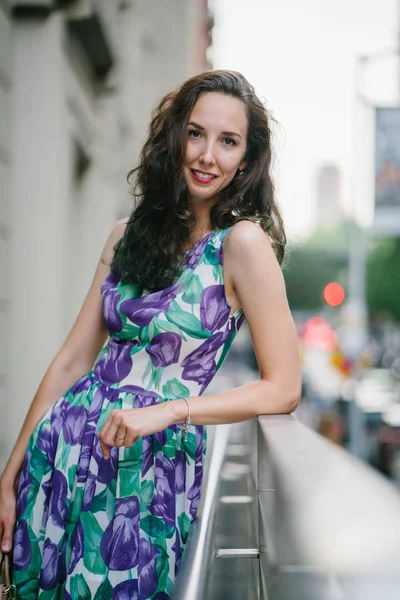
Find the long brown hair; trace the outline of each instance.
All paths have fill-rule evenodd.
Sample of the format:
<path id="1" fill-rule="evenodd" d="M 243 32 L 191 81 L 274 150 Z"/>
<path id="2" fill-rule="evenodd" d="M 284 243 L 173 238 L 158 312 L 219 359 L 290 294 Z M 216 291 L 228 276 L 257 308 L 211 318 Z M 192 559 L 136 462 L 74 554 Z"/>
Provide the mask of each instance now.
<path id="1" fill-rule="evenodd" d="M 214 228 L 223 229 L 245 219 L 256 221 L 268 233 L 280 265 L 284 258 L 286 239 L 282 218 L 275 200 L 271 169 L 272 150 L 271 143 L 271 116 L 256 95 L 254 89 L 241 73 L 224 70 L 212 70 L 190 78 L 177 89 L 164 97 L 153 112 L 147 140 L 142 149 L 139 166 L 129 173 L 128 180 L 137 175 L 133 190 L 136 206 L 129 219 L 124 235 L 115 247 L 111 270 L 119 275 L 123 282 L 132 283 L 150 292 L 168 288 L 182 272 L 184 249 L 196 225 L 196 217 L 191 209 L 183 172 L 184 155 L 187 137 L 186 126 L 195 103 L 201 95 L 211 91 L 239 98 L 244 104 L 248 121 L 247 147 L 245 156 L 246 167 L 241 176 L 237 175 L 221 193 L 218 202 L 211 207 L 210 215 Z"/>

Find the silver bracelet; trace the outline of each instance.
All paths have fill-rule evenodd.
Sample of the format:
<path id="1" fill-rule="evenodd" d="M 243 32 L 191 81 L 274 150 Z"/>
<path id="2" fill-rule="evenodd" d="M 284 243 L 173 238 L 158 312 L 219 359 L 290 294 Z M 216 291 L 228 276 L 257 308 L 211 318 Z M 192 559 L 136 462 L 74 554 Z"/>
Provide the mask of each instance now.
<path id="1" fill-rule="evenodd" d="M 186 402 L 188 409 L 188 415 L 186 418 L 185 422 L 181 425 L 181 429 L 180 431 L 183 441 L 185 441 L 186 443 L 188 431 L 191 425 L 191 420 L 190 407 L 188 399 L 184 398 L 181 398 Z"/>

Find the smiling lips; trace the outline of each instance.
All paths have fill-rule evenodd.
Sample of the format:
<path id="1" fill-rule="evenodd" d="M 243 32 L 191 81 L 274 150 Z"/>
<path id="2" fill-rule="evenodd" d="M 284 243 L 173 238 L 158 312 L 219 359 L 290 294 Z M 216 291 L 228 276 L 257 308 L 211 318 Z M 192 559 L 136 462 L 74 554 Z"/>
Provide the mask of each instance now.
<path id="1" fill-rule="evenodd" d="M 196 170 L 191 170 L 193 177 L 196 181 L 200 183 L 205 184 L 209 183 L 217 178 L 217 176 L 213 174 L 200 171 Z"/>

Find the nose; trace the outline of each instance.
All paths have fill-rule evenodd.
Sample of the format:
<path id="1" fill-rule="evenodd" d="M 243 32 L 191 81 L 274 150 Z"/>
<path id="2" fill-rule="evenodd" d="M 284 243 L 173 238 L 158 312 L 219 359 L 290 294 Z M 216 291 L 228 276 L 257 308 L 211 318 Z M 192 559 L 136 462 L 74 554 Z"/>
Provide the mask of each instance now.
<path id="1" fill-rule="evenodd" d="M 202 152 L 199 158 L 200 163 L 201 163 L 205 165 L 214 165 L 215 163 L 215 159 L 213 145 L 211 141 L 211 140 L 207 143 L 206 143 L 202 150 Z"/>

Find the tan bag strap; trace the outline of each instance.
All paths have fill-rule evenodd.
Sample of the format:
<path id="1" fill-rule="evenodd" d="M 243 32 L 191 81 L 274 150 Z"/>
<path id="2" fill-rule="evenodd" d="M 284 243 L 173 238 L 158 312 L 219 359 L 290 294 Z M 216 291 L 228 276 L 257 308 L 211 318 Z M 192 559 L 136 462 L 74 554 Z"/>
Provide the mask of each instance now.
<path id="1" fill-rule="evenodd" d="M 10 570 L 10 558 L 8 553 L 4 553 L 0 551 L 0 573 L 2 582 L 4 582 L 3 592 L 6 592 L 9 599 L 11 600 L 15 600 L 17 596 L 16 595 L 16 587 L 11 583 Z"/>
<path id="2" fill-rule="evenodd" d="M 4 579 L 6 586 L 10 586 L 11 585 L 10 574 L 10 570 L 9 557 L 8 553 L 3 553 L 3 555 L 2 559 L 4 562 Z"/>

